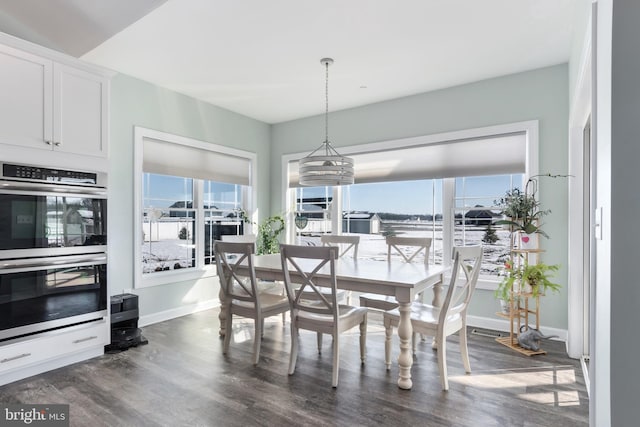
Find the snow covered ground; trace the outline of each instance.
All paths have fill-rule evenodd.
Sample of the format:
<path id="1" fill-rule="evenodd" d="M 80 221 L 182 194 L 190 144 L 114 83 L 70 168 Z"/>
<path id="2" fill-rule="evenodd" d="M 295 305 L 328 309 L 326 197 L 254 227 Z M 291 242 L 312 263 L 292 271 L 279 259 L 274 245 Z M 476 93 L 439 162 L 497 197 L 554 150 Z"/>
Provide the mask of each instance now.
<path id="1" fill-rule="evenodd" d="M 186 268 L 191 266 L 194 246 L 190 240 L 175 239 L 150 242 L 146 242 L 143 246 L 143 272 L 147 273 L 165 269 Z M 495 230 L 499 240 L 493 244 L 482 243 L 487 228 L 483 226 L 476 227 L 467 225 L 463 233 L 460 226 L 456 226 L 455 244 L 475 245 L 482 244 L 484 248 L 484 261 L 481 273 L 484 276 L 499 276 L 508 257 L 509 243 L 509 231 L 500 229 Z M 436 264 L 441 264 L 443 259 L 442 228 L 439 222 L 434 225 L 423 223 L 402 222 L 402 224 L 394 223 L 394 228 L 399 236 L 415 237 L 435 237 L 431 244 L 430 262 Z M 361 238 L 358 250 L 358 257 L 386 262 L 387 254 L 387 247 L 384 236 L 380 234 L 358 234 Z M 320 245 L 320 234 L 298 236 L 295 244 L 310 245 Z M 421 258 L 416 256 L 416 262 L 421 262 L 425 259 L 420 254 Z M 400 259 L 400 255 L 391 255 Z"/>

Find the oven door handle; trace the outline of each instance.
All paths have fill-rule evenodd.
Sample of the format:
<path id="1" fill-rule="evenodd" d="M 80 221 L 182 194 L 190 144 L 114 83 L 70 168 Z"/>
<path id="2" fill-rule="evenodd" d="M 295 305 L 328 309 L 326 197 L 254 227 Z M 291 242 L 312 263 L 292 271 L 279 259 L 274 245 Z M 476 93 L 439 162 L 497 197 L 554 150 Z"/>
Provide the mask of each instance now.
<path id="1" fill-rule="evenodd" d="M 4 260 L 0 260 L 0 274 L 15 273 L 26 271 L 44 270 L 56 268 L 74 267 L 78 266 L 107 264 L 107 255 L 104 253 L 88 254 L 62 256 Z"/>
<path id="2" fill-rule="evenodd" d="M 85 196 L 91 198 L 107 198 L 107 193 L 106 188 L 102 187 L 82 186 L 63 184 L 25 182 L 6 180 L 0 180 L 0 190 L 9 194 L 59 195 L 71 195 L 80 197 Z"/>

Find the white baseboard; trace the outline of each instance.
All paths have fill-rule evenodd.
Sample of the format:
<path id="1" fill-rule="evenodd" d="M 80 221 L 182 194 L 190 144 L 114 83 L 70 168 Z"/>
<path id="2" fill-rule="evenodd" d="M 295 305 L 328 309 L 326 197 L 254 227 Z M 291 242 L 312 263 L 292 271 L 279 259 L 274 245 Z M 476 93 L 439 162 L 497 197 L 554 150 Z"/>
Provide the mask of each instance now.
<path id="1" fill-rule="evenodd" d="M 204 301 L 175 308 L 142 316 L 139 319 L 139 326 L 142 327 L 183 316 L 210 309 L 219 307 L 220 303 L 219 299 L 213 299 Z"/>
<path id="2" fill-rule="evenodd" d="M 470 326 L 488 329 L 500 331 L 509 332 L 510 328 L 509 321 L 507 320 L 493 318 L 489 318 L 477 316 L 467 315 L 467 324 Z M 540 329 L 543 334 L 548 335 L 558 335 L 558 338 L 553 338 L 556 340 L 566 342 L 568 334 L 567 330 L 548 327 L 542 325 Z"/>

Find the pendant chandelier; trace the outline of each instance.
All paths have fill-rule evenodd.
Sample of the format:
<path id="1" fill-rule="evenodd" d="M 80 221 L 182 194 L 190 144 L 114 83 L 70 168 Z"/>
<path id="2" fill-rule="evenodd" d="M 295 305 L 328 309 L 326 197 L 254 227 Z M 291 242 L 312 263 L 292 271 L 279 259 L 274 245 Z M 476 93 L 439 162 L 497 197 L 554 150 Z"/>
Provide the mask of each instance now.
<path id="1" fill-rule="evenodd" d="M 329 140 L 328 133 L 328 67 L 333 63 L 333 59 L 329 58 L 323 58 L 320 62 L 324 65 L 326 70 L 325 79 L 325 140 L 318 148 L 305 157 L 299 160 L 299 184 L 303 186 L 329 186 L 350 185 L 354 183 L 354 162 L 352 158 L 346 157 L 341 155 L 334 149 Z"/>

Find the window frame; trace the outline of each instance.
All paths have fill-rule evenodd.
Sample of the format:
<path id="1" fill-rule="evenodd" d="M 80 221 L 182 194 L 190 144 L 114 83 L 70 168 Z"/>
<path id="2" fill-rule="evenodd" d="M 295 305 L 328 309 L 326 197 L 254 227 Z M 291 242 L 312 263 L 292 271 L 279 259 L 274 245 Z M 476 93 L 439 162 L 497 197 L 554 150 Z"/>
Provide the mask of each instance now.
<path id="1" fill-rule="evenodd" d="M 205 227 L 203 199 L 204 187 L 204 179 L 193 178 L 194 202 L 196 213 L 196 266 L 192 268 L 166 271 L 162 272 L 143 274 L 142 269 L 142 240 L 143 196 L 142 192 L 143 162 L 144 156 L 143 149 L 144 141 L 149 138 L 182 146 L 205 150 L 220 154 L 244 158 L 249 161 L 250 165 L 249 183 L 242 193 L 242 205 L 249 218 L 253 219 L 256 214 L 257 196 L 255 189 L 255 178 L 257 174 L 257 154 L 252 152 L 233 148 L 137 126 L 134 126 L 134 165 L 133 169 L 134 195 L 133 233 L 134 255 L 134 288 L 143 288 L 215 276 L 217 275 L 215 264 L 205 265 L 204 260 L 205 238 L 204 233 Z M 254 232 L 246 228 L 245 233 Z"/>
<path id="2" fill-rule="evenodd" d="M 416 146 L 435 144 L 457 140 L 480 139 L 519 133 L 524 134 L 526 147 L 525 170 L 523 174 L 523 185 L 530 177 L 539 174 L 539 120 L 531 120 L 506 124 L 414 137 L 350 146 L 340 147 L 340 152 L 344 155 L 353 155 L 367 152 L 400 150 Z M 286 226 L 286 241 L 290 243 L 294 241 L 296 235 L 294 221 L 296 201 L 295 188 L 289 186 L 289 163 L 303 157 L 308 153 L 294 153 L 282 155 L 282 167 L 281 182 L 284 189 L 282 202 L 285 214 Z M 455 178 L 443 178 L 443 253 L 451 253 L 453 246 L 455 220 L 454 216 L 455 200 Z M 479 289 L 495 290 L 498 282 L 494 280 L 479 280 L 477 285 Z M 331 214 L 332 218 L 340 217 L 342 209 L 341 203 L 335 203 Z M 333 187 L 333 194 L 334 200 L 341 200 L 341 187 Z M 337 233 L 341 233 L 341 222 L 332 224 Z M 445 265 L 449 264 L 451 260 L 444 256 Z"/>

